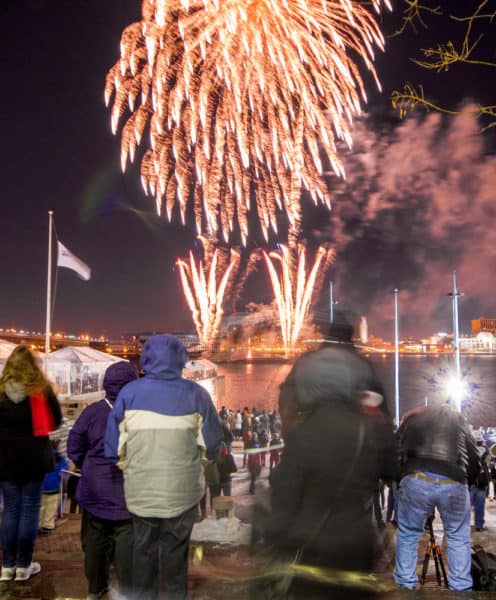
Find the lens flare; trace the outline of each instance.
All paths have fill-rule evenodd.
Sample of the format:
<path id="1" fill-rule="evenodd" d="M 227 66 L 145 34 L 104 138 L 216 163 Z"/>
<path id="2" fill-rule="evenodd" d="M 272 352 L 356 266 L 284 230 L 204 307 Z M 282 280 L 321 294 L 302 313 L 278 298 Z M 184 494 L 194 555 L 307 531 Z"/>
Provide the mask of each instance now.
<path id="1" fill-rule="evenodd" d="M 282 336 L 284 345 L 287 351 L 294 351 L 303 326 L 307 318 L 318 274 L 322 278 L 324 272 L 331 262 L 334 256 L 334 251 L 323 246 L 318 248 L 313 264 L 307 275 L 306 262 L 306 248 L 300 244 L 295 250 L 280 244 L 280 252 L 263 253 L 274 293 L 279 316 Z M 281 268 L 278 274 L 277 263 Z M 292 256 L 296 249 L 297 256 Z"/>
<path id="2" fill-rule="evenodd" d="M 358 0 L 143 0 L 141 21 L 132 24 L 122 33 L 120 58 L 106 76 L 105 97 L 108 106 L 113 99 L 111 119 L 114 134 L 122 126 L 121 160 L 123 169 L 134 160 L 145 131 L 149 129 L 149 143 L 141 162 L 141 180 L 146 192 L 155 197 L 157 211 L 171 219 L 176 205 L 184 224 L 189 202 L 193 202 L 197 231 L 227 241 L 237 224 L 244 245 L 249 233 L 248 214 L 254 206 L 264 237 L 277 230 L 277 211 L 287 213 L 290 231 L 298 231 L 300 219 L 300 195 L 306 189 L 315 203 L 331 204 L 322 175 L 329 165 L 337 176 L 345 175 L 336 147 L 336 139 L 351 144 L 350 124 L 367 95 L 355 59 L 360 58 L 379 84 L 373 64 L 375 47 L 383 49 L 384 39 L 371 12 Z M 376 11 L 389 0 L 372 0 Z"/>
<path id="3" fill-rule="evenodd" d="M 205 260 L 196 261 L 191 251 L 189 255 L 189 260 L 177 259 L 178 266 L 184 295 L 191 312 L 198 335 L 200 345 L 208 349 L 212 342 L 218 335 L 223 313 L 223 305 L 226 294 L 232 281 L 232 277 L 238 269 L 241 257 L 237 251 L 231 249 L 230 258 L 226 266 L 217 247 L 211 251 L 207 246 L 205 254 Z"/>

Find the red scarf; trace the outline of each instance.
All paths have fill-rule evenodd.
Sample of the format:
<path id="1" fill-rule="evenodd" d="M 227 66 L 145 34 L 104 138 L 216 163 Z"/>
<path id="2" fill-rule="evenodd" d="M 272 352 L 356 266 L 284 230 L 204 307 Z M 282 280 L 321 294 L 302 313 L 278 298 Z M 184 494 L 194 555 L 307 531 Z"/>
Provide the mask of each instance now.
<path id="1" fill-rule="evenodd" d="M 29 395 L 30 401 L 32 420 L 33 433 L 34 437 L 47 436 L 50 432 L 55 430 L 55 422 L 46 397 L 42 392 L 31 394 Z"/>

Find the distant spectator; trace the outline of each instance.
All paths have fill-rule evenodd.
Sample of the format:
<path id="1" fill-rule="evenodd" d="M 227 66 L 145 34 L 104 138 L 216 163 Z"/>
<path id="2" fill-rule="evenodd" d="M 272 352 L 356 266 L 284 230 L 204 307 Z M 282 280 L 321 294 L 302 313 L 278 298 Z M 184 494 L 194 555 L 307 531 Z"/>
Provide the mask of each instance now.
<path id="1" fill-rule="evenodd" d="M 280 448 L 270 449 L 270 461 L 269 465 L 270 473 L 272 473 L 272 470 L 279 465 L 282 450 Z M 273 436 L 270 442 L 269 447 L 270 448 L 275 446 L 279 446 L 281 443 L 281 439 L 277 433 L 273 435 Z"/>
<path id="2" fill-rule="evenodd" d="M 223 443 L 219 457 L 217 459 L 217 464 L 219 476 L 219 482 L 216 496 L 220 496 L 222 492 L 224 496 L 232 496 L 232 474 L 237 471 L 237 468 L 233 456 L 225 444 Z"/>
<path id="3" fill-rule="evenodd" d="M 243 412 L 242 429 L 242 434 L 244 447 L 245 451 L 249 446 L 252 440 L 253 435 L 252 422 L 252 415 L 246 406 Z M 246 467 L 247 456 L 246 452 L 243 456 L 243 467 Z"/>
<path id="4" fill-rule="evenodd" d="M 200 518 L 204 520 L 207 516 L 207 494 L 210 494 L 210 509 L 212 509 L 213 499 L 221 494 L 221 490 L 226 495 L 231 495 L 231 476 L 232 470 L 227 475 L 227 462 L 224 466 L 224 470 L 221 474 L 220 456 L 215 460 L 208 461 L 204 466 L 204 473 L 207 489 L 199 504 L 200 512 Z M 222 421 L 223 442 L 222 444 L 224 451 L 223 453 L 221 449 L 221 456 L 231 455 L 232 448 L 233 436 L 226 421 Z"/>
<path id="5" fill-rule="evenodd" d="M 282 427 L 281 423 L 281 419 L 279 414 L 277 410 L 273 410 L 270 416 L 270 430 L 271 434 L 275 435 L 276 434 L 280 435 Z"/>
<path id="6" fill-rule="evenodd" d="M 489 490 L 490 475 L 488 461 L 489 463 L 489 454 L 484 445 L 484 441 L 481 432 L 475 430 L 474 435 L 476 440 L 478 453 L 479 452 L 481 464 L 480 470 L 474 482 L 470 487 L 470 497 L 471 505 L 474 509 L 474 525 L 477 532 L 485 531 L 485 505 Z"/>
<path id="7" fill-rule="evenodd" d="M 242 430 L 242 419 L 243 421 L 242 415 L 240 410 L 238 409 L 235 416 L 235 427 L 233 432 L 236 438 L 240 438 L 242 433 L 241 428 Z"/>
<path id="8" fill-rule="evenodd" d="M 256 480 L 260 475 L 262 467 L 260 451 L 253 453 L 248 453 L 248 463 L 247 465 L 250 478 L 249 494 L 255 494 L 255 488 Z M 259 449 L 258 437 L 256 433 L 253 433 L 252 438 L 250 443 L 249 441 L 249 450 L 254 450 Z"/>
<path id="9" fill-rule="evenodd" d="M 52 440 L 51 445 L 54 457 L 55 465 L 55 470 L 45 475 L 42 491 L 42 497 L 39 524 L 39 533 L 42 535 L 50 535 L 55 530 L 55 522 L 59 507 L 59 495 L 62 471 L 68 469 L 68 462 L 64 455 L 60 452 L 60 442 L 57 440 Z"/>

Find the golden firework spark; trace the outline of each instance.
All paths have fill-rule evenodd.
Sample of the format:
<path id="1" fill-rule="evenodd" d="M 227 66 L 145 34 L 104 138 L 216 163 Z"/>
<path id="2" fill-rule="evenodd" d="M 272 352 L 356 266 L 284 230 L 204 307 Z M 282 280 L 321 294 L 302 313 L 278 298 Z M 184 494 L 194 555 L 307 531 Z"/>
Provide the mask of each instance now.
<path id="1" fill-rule="evenodd" d="M 375 19 L 359 0 L 143 0 L 142 21 L 131 24 L 122 34 L 120 59 L 108 73 L 105 90 L 106 104 L 112 102 L 112 128 L 115 134 L 122 122 L 122 166 L 133 160 L 148 126 L 150 142 L 140 165 L 144 190 L 155 197 L 158 214 L 164 210 L 170 220 L 176 204 L 184 223 L 188 204 L 192 198 L 198 232 L 218 236 L 220 229 L 226 242 L 237 221 L 244 244 L 248 235 L 248 215 L 253 203 L 266 239 L 270 229 L 277 233 L 277 211 L 286 211 L 291 232 L 299 229 L 301 192 L 306 189 L 315 201 L 331 205 L 322 175 L 324 155 L 337 175 L 345 174 L 335 146 L 336 138 L 351 143 L 350 126 L 353 115 L 360 113 L 360 102 L 367 99 L 360 73 L 349 51 L 361 58 L 377 80 L 373 65 L 374 47 L 383 48 L 383 38 Z M 389 0 L 372 0 L 376 11 Z"/>
<path id="2" fill-rule="evenodd" d="M 308 273 L 306 267 L 306 248 L 300 244 L 297 249 L 297 257 L 292 256 L 294 249 L 281 245 L 281 252 L 263 253 L 275 296 L 280 321 L 282 337 L 286 350 L 293 351 L 306 320 L 312 299 L 312 295 L 315 288 L 317 275 L 322 273 L 334 257 L 334 251 L 322 246 L 318 248 L 313 264 Z M 280 274 L 276 268 L 276 263 L 280 263 Z"/>
<path id="3" fill-rule="evenodd" d="M 191 251 L 188 260 L 178 259 L 177 262 L 184 294 L 192 315 L 198 335 L 200 344 L 207 347 L 218 334 L 223 313 L 223 302 L 232 276 L 238 268 L 240 256 L 238 252 L 231 250 L 230 259 L 227 265 L 224 264 L 217 248 L 210 252 L 207 247 L 205 254 L 205 262 L 200 259 L 197 263 Z"/>

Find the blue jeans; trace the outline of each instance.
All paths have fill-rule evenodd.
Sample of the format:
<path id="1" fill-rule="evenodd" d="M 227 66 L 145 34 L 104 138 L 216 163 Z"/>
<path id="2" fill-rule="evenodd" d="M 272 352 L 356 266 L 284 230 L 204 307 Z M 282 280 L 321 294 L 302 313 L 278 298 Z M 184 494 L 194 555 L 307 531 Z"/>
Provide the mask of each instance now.
<path id="1" fill-rule="evenodd" d="M 34 547 L 38 531 L 39 517 L 41 501 L 42 482 L 30 482 L 23 484 L 17 484 L 13 482 L 1 481 L 0 486 L 4 500 L 4 510 L 2 519 L 0 535 L 3 557 L 3 567 L 10 567 L 15 566 L 25 568 L 31 564 Z"/>
<path id="2" fill-rule="evenodd" d="M 475 528 L 482 529 L 484 525 L 485 507 L 486 498 L 487 492 L 487 487 L 480 489 L 475 486 L 471 486 L 470 491 L 470 498 L 471 504 L 474 508 L 474 520 Z"/>
<path id="3" fill-rule="evenodd" d="M 459 483 L 440 483 L 430 482 L 407 476 L 401 480 L 398 496 L 398 527 L 396 557 L 396 566 L 394 572 L 394 580 L 399 585 L 408 588 L 414 588 L 418 582 L 416 571 L 417 563 L 418 541 L 423 533 L 426 520 L 433 512 L 436 507 L 439 511 L 447 539 L 448 569 L 448 582 L 451 590 L 472 590 L 470 534 L 470 502 L 468 485 Z"/>

